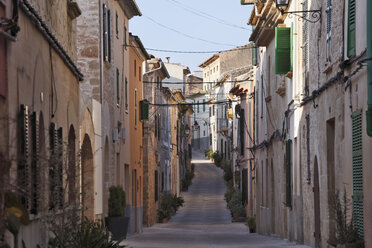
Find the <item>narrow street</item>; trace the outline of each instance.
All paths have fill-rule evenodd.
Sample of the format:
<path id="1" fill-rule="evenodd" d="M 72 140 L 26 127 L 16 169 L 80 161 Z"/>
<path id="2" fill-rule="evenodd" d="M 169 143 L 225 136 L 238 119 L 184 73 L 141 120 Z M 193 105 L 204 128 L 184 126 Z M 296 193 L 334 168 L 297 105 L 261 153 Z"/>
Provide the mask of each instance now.
<path id="1" fill-rule="evenodd" d="M 193 156 L 193 163 L 195 163 L 195 176 L 192 184 L 188 191 L 181 193 L 185 201 L 184 207 L 179 210 L 175 216 L 166 224 L 155 224 L 153 227 L 145 228 L 143 233 L 129 236 L 123 243 L 130 248 L 153 248 L 200 247 L 253 247 L 305 247 L 283 240 L 256 234 L 250 234 L 247 227 L 242 223 L 232 223 L 230 213 L 226 206 L 224 198 L 225 186 L 222 178 L 223 174 L 222 170 L 218 168 L 205 159 L 203 154 L 194 151 Z"/>

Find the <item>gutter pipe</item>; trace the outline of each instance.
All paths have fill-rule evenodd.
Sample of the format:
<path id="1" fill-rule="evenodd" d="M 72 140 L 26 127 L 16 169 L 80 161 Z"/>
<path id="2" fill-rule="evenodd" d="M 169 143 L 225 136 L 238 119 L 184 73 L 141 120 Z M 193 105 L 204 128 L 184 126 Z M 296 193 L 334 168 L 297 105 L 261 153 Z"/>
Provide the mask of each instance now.
<path id="1" fill-rule="evenodd" d="M 372 137 L 372 60 L 368 60 L 367 63 L 367 78 L 368 98 L 367 102 L 368 108 L 366 114 L 367 126 L 366 124 L 367 130 L 367 135 L 371 137 Z M 367 46 L 367 58 L 372 58 L 372 13 L 368 10 L 372 10 L 372 0 L 367 0 L 367 14 Z"/>

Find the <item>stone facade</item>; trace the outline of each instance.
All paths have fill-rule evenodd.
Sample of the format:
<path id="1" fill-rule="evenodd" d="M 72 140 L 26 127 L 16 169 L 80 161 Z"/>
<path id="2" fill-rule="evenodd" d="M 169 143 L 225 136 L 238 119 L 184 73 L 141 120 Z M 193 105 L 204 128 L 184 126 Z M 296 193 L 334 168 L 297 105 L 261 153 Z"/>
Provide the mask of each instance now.
<path id="1" fill-rule="evenodd" d="M 253 147 L 255 159 L 256 213 L 258 232 L 278 236 L 317 247 L 336 246 L 336 232 L 335 195 L 339 192 L 353 202 L 348 214 L 354 213 L 355 224 L 360 235 L 364 234 L 366 245 L 370 242 L 370 219 L 368 197 L 357 197 L 368 193 L 365 186 L 370 184 L 368 177 L 369 170 L 366 165 L 372 162 L 366 147 L 371 147 L 371 140 L 365 132 L 365 118 L 359 111 L 367 108 L 366 70 L 359 70 L 356 61 L 365 58 L 366 41 L 365 2 L 356 3 L 357 16 L 356 21 L 357 29 L 355 51 L 353 55 L 348 57 L 348 2 L 329 1 L 332 6 L 327 6 L 327 2 L 306 1 L 302 4 L 293 1 L 288 11 L 307 9 L 315 10 L 322 9 L 321 22 L 311 23 L 295 18 L 291 19 L 281 15 L 275 7 L 274 0 L 265 3 L 255 3 L 258 12 L 252 12 L 249 23 L 255 27 L 250 39 L 260 46 L 258 54 L 259 62 L 256 72 L 255 95 L 255 146 Z M 275 74 L 275 44 L 274 27 L 292 27 L 293 41 L 293 68 L 286 75 Z M 360 174 L 355 174 L 360 168 L 364 171 Z M 265 20 L 265 16 L 271 16 L 270 21 Z M 358 129 L 357 123 L 361 124 L 362 129 Z M 359 147 L 360 153 L 354 151 Z"/>
<path id="2" fill-rule="evenodd" d="M 60 211 L 67 206 L 73 206 L 78 200 L 75 189 L 80 182 L 76 176 L 80 174 L 80 169 L 73 161 L 77 160 L 77 152 L 79 148 L 79 130 L 80 126 L 79 115 L 79 82 L 84 77 L 75 65 L 76 61 L 76 21 L 67 14 L 68 5 L 53 1 L 47 1 L 43 5 L 37 1 L 31 1 L 19 0 L 18 25 L 21 29 L 17 35 L 17 40 L 8 41 L 6 48 L 7 63 L 6 78 L 7 82 L 14 82 L 6 91 L 7 106 L 1 103 L 0 115 L 7 118 L 7 122 L 9 139 L 6 154 L 10 161 L 10 185 L 17 185 L 8 189 L 21 199 L 30 216 L 31 221 L 29 225 L 21 227 L 18 237 L 20 244 L 22 239 L 29 246 L 47 246 L 48 234 L 45 223 L 47 213 Z M 54 158 L 58 144 L 62 146 L 65 142 L 69 149 Z M 7 7 L 6 17 L 11 17 L 12 1 L 3 1 Z M 51 166 L 57 166 L 61 170 L 54 177 L 49 174 Z M 63 162 L 65 156 L 70 158 L 68 164 Z M 67 190 L 61 191 L 62 187 L 68 184 Z M 53 159 L 58 159 L 57 163 L 52 163 Z M 0 35 L 0 44 L 4 38 Z M 6 238 L 13 239 L 7 233 Z"/>
<path id="3" fill-rule="evenodd" d="M 161 178 L 160 155 L 161 146 L 160 146 L 158 141 L 160 117 L 160 113 L 159 108 L 153 105 L 150 105 L 149 114 L 149 121 L 144 122 L 143 149 L 143 192 L 144 190 L 143 199 L 143 224 L 146 226 L 151 226 L 157 222 L 157 211 L 160 193 L 159 187 Z M 169 77 L 168 72 L 163 63 L 160 59 L 152 59 L 144 62 L 144 72 L 143 79 L 145 83 L 144 86 L 144 93 L 143 98 L 153 104 L 160 103 L 162 102 L 163 94 L 161 91 L 161 83 L 164 78 Z"/>

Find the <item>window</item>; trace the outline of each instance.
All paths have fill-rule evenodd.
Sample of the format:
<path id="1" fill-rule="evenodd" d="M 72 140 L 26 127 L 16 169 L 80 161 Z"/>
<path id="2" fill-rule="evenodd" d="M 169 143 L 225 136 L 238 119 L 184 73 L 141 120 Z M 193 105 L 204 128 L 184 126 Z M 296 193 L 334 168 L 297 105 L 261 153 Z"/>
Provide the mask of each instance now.
<path id="1" fill-rule="evenodd" d="M 243 156 L 244 156 L 245 152 L 245 109 L 241 108 L 240 113 L 240 120 L 239 118 L 240 126 L 240 155 Z"/>
<path id="2" fill-rule="evenodd" d="M 116 37 L 118 38 L 119 33 L 118 24 L 118 15 L 116 11 Z"/>
<path id="3" fill-rule="evenodd" d="M 213 116 L 215 116 L 215 105 L 213 105 Z"/>
<path id="4" fill-rule="evenodd" d="M 142 69 L 140 65 L 138 71 L 139 69 L 139 81 L 142 81 Z"/>
<path id="5" fill-rule="evenodd" d="M 105 4 L 103 4 L 103 22 L 103 58 L 106 62 L 108 60 L 107 55 L 107 23 L 107 8 Z"/>
<path id="6" fill-rule="evenodd" d="M 197 101 L 197 113 L 199 113 L 199 101 Z"/>
<path id="7" fill-rule="evenodd" d="M 159 171 L 155 170 L 155 202 L 157 202 L 159 197 L 158 194 L 159 194 L 158 190 L 159 192 L 158 177 L 158 172 Z"/>
<path id="8" fill-rule="evenodd" d="M 108 58 L 108 62 L 111 62 L 111 12 L 109 9 L 107 12 L 107 37 L 108 45 L 107 50 L 108 48 L 107 54 Z"/>
<path id="9" fill-rule="evenodd" d="M 309 70 L 309 43 L 308 26 L 308 22 L 304 21 L 302 25 L 302 66 L 303 74 L 302 76 L 304 84 L 303 85 L 303 94 L 308 96 L 309 92 L 308 72 Z M 302 10 L 307 12 L 308 8 L 308 0 L 304 0 Z M 302 14 L 305 18 L 307 17 L 307 13 Z"/>
<path id="10" fill-rule="evenodd" d="M 128 111 L 128 82 L 126 77 L 125 80 L 125 110 Z"/>
<path id="11" fill-rule="evenodd" d="M 331 32 L 332 14 L 332 5 L 331 0 L 327 0 L 327 6 L 326 11 L 327 17 L 326 30 L 327 34 L 326 41 L 327 45 L 326 49 L 327 53 L 326 60 L 327 62 L 331 60 Z"/>
<path id="12" fill-rule="evenodd" d="M 212 108 L 210 106 L 209 108 L 209 117 L 211 117 L 212 112 Z"/>
<path id="13" fill-rule="evenodd" d="M 358 110 L 352 114 L 352 167 L 353 189 L 353 197 L 352 195 L 353 203 L 353 212 L 354 224 L 357 229 L 359 235 L 362 237 L 364 236 L 364 217 L 363 213 L 364 209 L 363 200 L 363 153 L 362 155 L 363 147 L 362 137 L 363 135 L 363 117 L 362 110 Z"/>
<path id="14" fill-rule="evenodd" d="M 291 180 L 292 172 L 292 140 L 287 140 L 286 145 L 286 163 L 285 167 L 286 187 L 286 206 L 291 208 L 292 206 L 292 184 Z"/>
<path id="15" fill-rule="evenodd" d="M 136 77 L 136 68 L 137 70 L 136 60 L 134 60 L 134 77 Z"/>
<path id="16" fill-rule="evenodd" d="M 292 41 L 291 36 L 291 28 L 283 27 L 276 27 L 275 30 L 275 66 L 276 74 L 285 74 L 292 70 L 291 54 L 292 52 L 291 45 Z"/>
<path id="17" fill-rule="evenodd" d="M 134 117 L 135 121 L 134 124 L 136 128 L 137 126 L 137 117 L 138 119 L 137 112 L 137 89 L 135 89 L 134 100 Z"/>
<path id="18" fill-rule="evenodd" d="M 124 22 L 124 35 L 123 42 L 126 49 L 127 43 L 127 28 Z"/>
<path id="19" fill-rule="evenodd" d="M 356 50 L 355 52 L 356 33 L 356 1 L 354 0 L 348 0 L 348 30 L 347 49 L 347 56 L 349 57 L 355 55 Z"/>
<path id="20" fill-rule="evenodd" d="M 120 80 L 119 82 L 120 75 L 119 70 L 120 69 L 116 68 L 116 86 L 117 102 L 118 106 L 120 103 Z"/>

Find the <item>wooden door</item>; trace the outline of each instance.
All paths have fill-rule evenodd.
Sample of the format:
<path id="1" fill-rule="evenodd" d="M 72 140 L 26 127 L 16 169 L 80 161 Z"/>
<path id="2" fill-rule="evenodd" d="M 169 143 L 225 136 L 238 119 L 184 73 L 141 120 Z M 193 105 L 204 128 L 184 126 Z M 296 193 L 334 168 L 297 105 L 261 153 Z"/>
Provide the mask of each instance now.
<path id="1" fill-rule="evenodd" d="M 317 158 L 315 158 L 314 167 L 314 186 L 313 190 L 314 194 L 314 214 L 315 230 L 314 234 L 315 240 L 315 247 L 320 247 L 321 239 L 321 235 L 320 216 L 320 192 L 319 187 L 319 171 L 318 167 Z"/>

